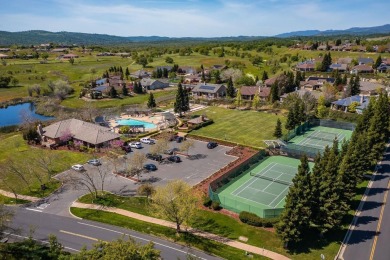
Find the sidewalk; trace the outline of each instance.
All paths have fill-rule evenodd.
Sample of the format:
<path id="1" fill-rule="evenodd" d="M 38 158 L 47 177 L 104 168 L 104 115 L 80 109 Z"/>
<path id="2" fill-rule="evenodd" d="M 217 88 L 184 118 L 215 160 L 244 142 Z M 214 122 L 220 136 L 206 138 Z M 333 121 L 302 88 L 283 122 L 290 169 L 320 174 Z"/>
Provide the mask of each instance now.
<path id="1" fill-rule="evenodd" d="M 41 199 L 41 198 L 34 197 L 30 196 L 17 194 L 17 198 L 20 199 L 26 200 L 30 201 L 35 202 Z M 0 194 L 7 197 L 14 198 L 15 198 L 15 197 L 14 193 L 3 190 L 0 189 Z"/>
<path id="2" fill-rule="evenodd" d="M 288 260 L 289 258 L 285 256 L 279 254 L 265 249 L 253 246 L 237 241 L 231 240 L 227 238 L 221 237 L 217 235 L 193 229 L 188 229 L 188 231 L 195 235 L 219 242 L 230 246 L 239 249 L 252 253 L 260 255 L 267 257 L 271 259 L 280 260 Z M 102 206 L 98 205 L 81 203 L 77 202 L 73 202 L 71 207 L 100 210 L 104 211 L 118 214 L 143 221 L 151 223 L 156 224 L 175 229 L 176 225 L 172 222 L 167 221 L 147 216 L 117 208 L 107 207 Z"/>

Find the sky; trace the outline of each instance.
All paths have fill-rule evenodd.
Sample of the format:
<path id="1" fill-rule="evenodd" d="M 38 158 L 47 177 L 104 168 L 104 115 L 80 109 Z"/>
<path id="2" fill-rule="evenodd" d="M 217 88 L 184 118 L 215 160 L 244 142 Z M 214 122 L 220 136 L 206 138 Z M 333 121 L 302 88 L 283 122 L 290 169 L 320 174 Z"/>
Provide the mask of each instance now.
<path id="1" fill-rule="evenodd" d="M 353 27 L 367 27 L 383 25 L 390 23 L 390 0 L 369 1 L 365 0 L 228 0 L 63 0 L 2 0 L 0 11 L 0 30 L 5 31 L 45 30 L 54 32 L 63 31 L 105 34 L 121 36 L 147 36 L 190 37 L 253 36 L 270 36 L 291 31 L 310 30 L 347 29 Z"/>

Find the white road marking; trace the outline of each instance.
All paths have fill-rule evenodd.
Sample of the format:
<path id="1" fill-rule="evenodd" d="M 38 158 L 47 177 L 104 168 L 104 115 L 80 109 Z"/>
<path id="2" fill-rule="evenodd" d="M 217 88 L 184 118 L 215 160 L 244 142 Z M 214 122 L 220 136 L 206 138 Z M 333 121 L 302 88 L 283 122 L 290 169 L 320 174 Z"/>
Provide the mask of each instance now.
<path id="1" fill-rule="evenodd" d="M 188 252 L 166 245 L 143 238 L 126 233 L 102 227 L 97 226 L 90 224 L 80 222 L 76 222 L 79 224 L 88 226 L 104 230 L 120 234 L 124 235 L 148 242 L 152 242 L 157 245 L 171 249 L 186 254 L 196 257 L 200 259 L 207 260 L 204 258 L 202 258 Z"/>
<path id="2" fill-rule="evenodd" d="M 26 208 L 26 210 L 34 211 L 38 212 L 42 212 L 44 211 L 30 208 Z"/>

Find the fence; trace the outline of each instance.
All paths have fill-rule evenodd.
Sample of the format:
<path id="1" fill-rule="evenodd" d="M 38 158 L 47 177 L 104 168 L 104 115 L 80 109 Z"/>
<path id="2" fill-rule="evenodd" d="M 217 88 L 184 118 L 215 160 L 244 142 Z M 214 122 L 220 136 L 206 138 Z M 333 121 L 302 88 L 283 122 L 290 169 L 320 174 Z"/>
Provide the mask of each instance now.
<path id="1" fill-rule="evenodd" d="M 323 151 L 323 149 L 312 147 L 305 146 L 296 144 L 289 144 L 286 146 L 281 146 L 281 150 L 283 153 L 287 153 L 290 156 L 296 158 L 300 158 L 305 154 L 310 158 L 315 158 L 319 152 L 321 155 Z"/>

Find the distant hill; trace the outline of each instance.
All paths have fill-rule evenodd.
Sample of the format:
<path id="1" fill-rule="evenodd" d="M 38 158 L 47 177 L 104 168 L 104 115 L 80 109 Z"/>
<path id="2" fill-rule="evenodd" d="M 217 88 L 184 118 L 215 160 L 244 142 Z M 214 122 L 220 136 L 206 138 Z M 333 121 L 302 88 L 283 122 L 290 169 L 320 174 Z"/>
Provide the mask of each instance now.
<path id="1" fill-rule="evenodd" d="M 342 35 L 362 35 L 379 34 L 383 34 L 390 33 L 390 24 L 386 24 L 386 25 L 371 27 L 355 27 L 343 30 L 327 30 L 323 31 L 315 30 L 297 31 L 275 35 L 275 37 L 284 38 L 299 36 L 321 36 Z"/>
<path id="2" fill-rule="evenodd" d="M 214 37 L 210 38 L 194 37 L 188 37 L 176 38 L 156 36 L 134 36 L 126 37 L 103 34 L 95 34 L 71 32 L 52 32 L 40 30 L 30 30 L 32 31 L 14 32 L 0 31 L 0 46 L 8 46 L 14 44 L 31 45 L 35 45 L 43 43 L 70 44 L 82 44 L 89 45 L 96 44 L 100 45 L 113 44 L 136 43 L 149 42 L 174 41 L 240 41 L 260 39 L 265 37 L 257 36 L 248 36 L 226 37 Z"/>
<path id="3" fill-rule="evenodd" d="M 0 46 L 8 46 L 14 44 L 31 45 L 35 45 L 43 43 L 68 44 L 101 45 L 116 44 L 135 43 L 158 42 L 181 42 L 190 41 L 194 42 L 215 41 L 248 41 L 262 39 L 268 37 L 260 36 L 243 36 L 221 37 L 183 37 L 179 38 L 155 36 L 134 36 L 126 37 L 103 34 L 97 34 L 70 32 L 52 32 L 40 30 L 30 30 L 32 31 L 14 32 L 0 31 Z M 274 37 L 285 38 L 297 36 L 320 36 L 343 35 L 349 34 L 356 35 L 383 34 L 390 33 L 390 24 L 379 26 L 362 28 L 356 27 L 344 30 L 328 30 L 324 31 L 314 30 L 299 31 L 280 34 Z"/>

